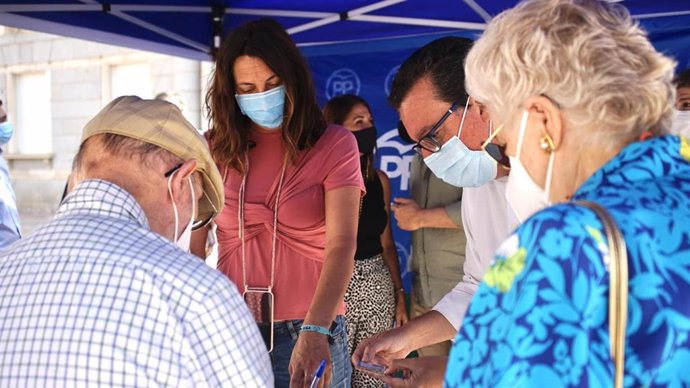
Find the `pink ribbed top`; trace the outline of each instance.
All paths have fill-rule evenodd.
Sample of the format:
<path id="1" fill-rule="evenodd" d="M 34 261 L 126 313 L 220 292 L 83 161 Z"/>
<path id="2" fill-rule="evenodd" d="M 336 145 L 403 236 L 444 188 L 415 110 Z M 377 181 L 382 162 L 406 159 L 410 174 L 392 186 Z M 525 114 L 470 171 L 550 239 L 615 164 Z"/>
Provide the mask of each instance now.
<path id="1" fill-rule="evenodd" d="M 313 148 L 302 154 L 294 165 L 287 166 L 278 209 L 278 219 L 274 292 L 275 300 L 275 320 L 304 319 L 311 303 L 322 268 L 326 242 L 325 213 L 325 192 L 337 188 L 349 186 L 365 191 L 359 166 L 359 154 L 356 142 L 351 133 L 342 127 L 330 125 Z M 285 150 L 280 132 L 268 133 L 256 131 L 250 136 L 257 144 L 249 152 L 249 173 L 247 180 L 245 205 L 246 261 L 247 284 L 251 286 L 268 286 L 270 281 L 274 204 Z M 228 170 L 225 185 L 225 207 L 217 219 L 219 251 L 218 269 L 234 281 L 241 293 L 245 283 L 242 273 L 241 241 L 238 232 L 238 194 L 242 178 L 235 170 Z M 344 313 L 344 304 L 340 303 L 339 313 Z"/>

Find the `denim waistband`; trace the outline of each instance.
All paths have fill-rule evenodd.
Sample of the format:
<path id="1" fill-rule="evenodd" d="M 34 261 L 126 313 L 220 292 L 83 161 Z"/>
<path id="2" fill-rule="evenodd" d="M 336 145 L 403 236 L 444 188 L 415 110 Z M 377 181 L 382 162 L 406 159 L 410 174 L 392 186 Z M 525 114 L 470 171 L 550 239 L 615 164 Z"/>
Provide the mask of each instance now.
<path id="1" fill-rule="evenodd" d="M 283 335 L 293 337 L 291 338 L 296 339 L 299 333 L 299 329 L 303 323 L 303 320 L 289 320 L 285 321 L 275 322 L 273 325 L 274 336 L 281 336 Z"/>

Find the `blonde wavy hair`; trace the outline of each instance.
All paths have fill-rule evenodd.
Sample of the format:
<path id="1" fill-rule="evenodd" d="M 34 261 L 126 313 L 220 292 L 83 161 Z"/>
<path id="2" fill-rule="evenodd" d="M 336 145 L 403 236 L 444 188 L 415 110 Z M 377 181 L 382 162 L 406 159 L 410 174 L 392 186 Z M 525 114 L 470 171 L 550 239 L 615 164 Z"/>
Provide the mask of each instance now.
<path id="1" fill-rule="evenodd" d="M 634 141 L 645 131 L 650 130 L 655 134 L 665 134 L 669 126 L 675 94 L 675 89 L 672 83 L 675 62 L 655 50 L 649 41 L 646 34 L 631 17 L 624 7 L 598 0 L 527 0 L 496 17 L 470 51 L 465 64 L 467 90 L 473 97 L 486 104 L 495 122 L 504 122 L 528 97 L 543 95 L 548 97 L 560 107 L 568 127 L 592 129 L 592 136 L 581 136 L 609 147 L 619 147 Z"/>

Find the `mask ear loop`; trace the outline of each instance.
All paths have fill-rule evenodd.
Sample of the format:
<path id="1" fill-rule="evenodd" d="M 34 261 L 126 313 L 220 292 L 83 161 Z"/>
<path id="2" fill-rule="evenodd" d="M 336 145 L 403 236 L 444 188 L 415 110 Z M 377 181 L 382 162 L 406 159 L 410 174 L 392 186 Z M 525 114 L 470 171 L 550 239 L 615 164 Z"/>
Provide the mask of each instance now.
<path id="1" fill-rule="evenodd" d="M 195 226 L 194 225 L 195 215 L 195 211 L 197 206 L 195 193 L 193 185 L 192 175 L 188 176 L 188 181 L 190 186 L 192 202 L 192 209 L 191 213 L 190 222 L 191 227 Z"/>
<path id="2" fill-rule="evenodd" d="M 470 98 L 468 97 L 464 108 L 463 113 L 461 120 L 460 126 L 458 130 L 457 137 L 459 138 L 461 134 L 465 119 Z"/>
<path id="3" fill-rule="evenodd" d="M 499 125 L 498 129 L 495 131 L 493 131 L 492 126 L 492 122 L 490 119 L 489 124 L 489 137 L 482 143 L 481 148 L 485 151 L 486 151 L 486 147 L 491 143 L 496 135 L 502 130 L 504 126 L 503 124 Z"/>
<path id="4" fill-rule="evenodd" d="M 494 135 L 493 134 L 492 120 L 489 120 L 488 127 L 488 137 L 486 141 L 481 145 L 481 149 L 483 152 L 484 156 L 488 156 L 490 160 L 494 162 L 498 169 L 498 161 L 492 157 L 486 149 L 488 145 L 493 139 Z"/>
<path id="5" fill-rule="evenodd" d="M 518 137 L 516 156 L 517 160 L 519 161 L 523 142 L 527 123 L 528 117 L 528 112 L 525 110 L 522 117 L 519 130 Z"/>
<path id="6" fill-rule="evenodd" d="M 168 191 L 173 205 L 173 209 L 175 221 L 175 224 L 173 240 L 176 243 L 179 237 L 178 232 L 179 221 L 178 220 L 178 210 L 177 210 L 171 187 L 171 183 L 173 176 L 180 170 L 177 170 L 173 171 L 168 179 Z"/>

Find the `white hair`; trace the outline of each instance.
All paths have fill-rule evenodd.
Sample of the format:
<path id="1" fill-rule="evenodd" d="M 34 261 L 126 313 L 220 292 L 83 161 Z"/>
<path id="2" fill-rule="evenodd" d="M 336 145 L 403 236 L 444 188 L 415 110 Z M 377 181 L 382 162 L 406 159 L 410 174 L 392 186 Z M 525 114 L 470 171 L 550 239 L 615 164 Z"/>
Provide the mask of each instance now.
<path id="1" fill-rule="evenodd" d="M 676 93 L 672 83 L 675 61 L 656 51 L 641 28 L 632 19 L 624 7 L 597 0 L 527 0 L 496 17 L 470 51 L 465 64 L 467 91 L 487 106 L 495 122 L 504 122 L 528 97 L 544 95 L 555 102 L 562 111 L 568 127 L 592 129 L 591 136 L 582 136 L 609 146 L 621 146 L 632 142 L 648 129 L 657 134 L 666 133 Z"/>

